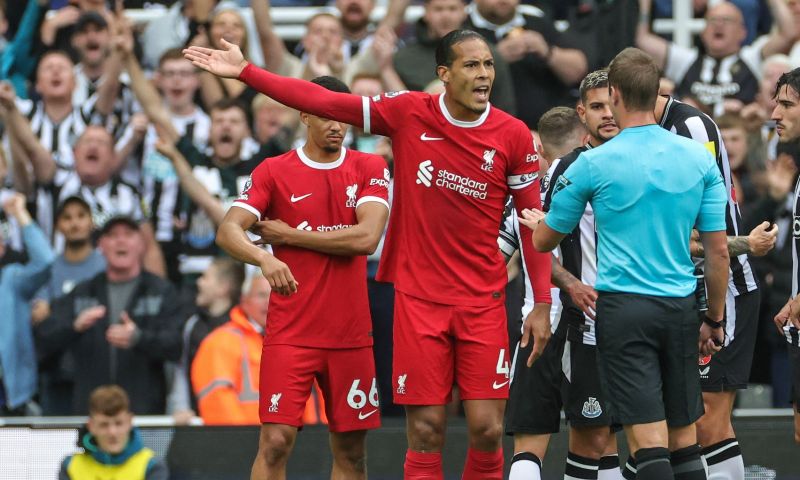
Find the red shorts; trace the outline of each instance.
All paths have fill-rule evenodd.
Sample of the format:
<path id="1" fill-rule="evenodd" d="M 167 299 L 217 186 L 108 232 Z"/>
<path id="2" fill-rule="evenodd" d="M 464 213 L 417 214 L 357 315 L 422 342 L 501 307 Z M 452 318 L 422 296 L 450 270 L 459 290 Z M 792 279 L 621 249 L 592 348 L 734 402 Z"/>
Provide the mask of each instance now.
<path id="1" fill-rule="evenodd" d="M 378 428 L 380 424 L 379 403 L 372 348 L 368 347 L 349 349 L 324 349 L 282 345 L 265 345 L 262 349 L 262 357 L 260 369 L 260 392 L 259 413 L 261 422 L 290 425 L 298 427 L 302 426 L 302 416 L 315 378 L 322 390 L 330 432 L 340 432 Z"/>
<path id="2" fill-rule="evenodd" d="M 442 405 L 450 402 L 453 384 L 458 384 L 461 400 L 490 399 L 504 399 L 508 398 L 509 364 L 507 322 L 504 304 L 477 307 L 447 305 L 430 302 L 397 291 L 395 296 L 393 366 L 393 397 L 395 403 L 409 405 Z"/>

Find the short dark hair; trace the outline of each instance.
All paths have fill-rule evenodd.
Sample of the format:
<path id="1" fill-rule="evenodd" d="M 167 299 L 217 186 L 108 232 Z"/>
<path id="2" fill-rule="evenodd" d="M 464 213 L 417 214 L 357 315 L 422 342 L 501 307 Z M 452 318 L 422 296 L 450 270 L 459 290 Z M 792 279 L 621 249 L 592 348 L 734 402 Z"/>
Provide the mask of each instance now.
<path id="1" fill-rule="evenodd" d="M 781 75 L 777 83 L 774 94 L 773 93 L 773 98 L 777 98 L 778 94 L 780 90 L 783 86 L 787 85 L 793 89 L 800 96 L 800 68 L 796 68 L 792 70 Z"/>
<path id="2" fill-rule="evenodd" d="M 82 210 L 91 216 L 92 212 L 91 207 L 84 198 L 78 195 L 71 195 L 61 202 L 57 208 L 55 218 L 59 219 L 63 216 L 66 209 L 69 205 L 77 204 Z"/>
<path id="3" fill-rule="evenodd" d="M 543 114 L 538 121 L 537 128 L 538 134 L 542 143 L 557 146 L 562 146 L 564 142 L 572 138 L 574 132 L 579 129 L 585 132 L 585 128 L 574 108 L 560 106 L 552 108 Z"/>
<path id="4" fill-rule="evenodd" d="M 89 399 L 89 415 L 99 414 L 109 416 L 114 416 L 120 413 L 129 411 L 129 399 L 127 393 L 120 387 L 116 385 L 105 385 L 95 388 L 91 393 Z"/>
<path id="5" fill-rule="evenodd" d="M 36 68 L 34 71 L 38 79 L 39 68 L 45 59 L 51 56 L 60 56 L 67 59 L 70 64 L 74 66 L 74 63 L 70 55 L 66 51 L 58 49 L 50 49 L 43 53 L 39 58 L 36 64 Z"/>
<path id="6" fill-rule="evenodd" d="M 235 98 L 228 97 L 217 100 L 209 109 L 209 113 L 216 111 L 221 111 L 228 110 L 234 108 L 241 110 L 247 120 L 249 117 L 249 113 L 247 107 L 239 100 Z"/>
<path id="7" fill-rule="evenodd" d="M 163 67 L 163 65 L 166 61 L 175 60 L 184 60 L 185 58 L 182 52 L 182 48 L 171 48 L 167 50 L 160 56 L 158 64 L 159 68 Z"/>
<path id="8" fill-rule="evenodd" d="M 609 85 L 619 91 L 627 110 L 632 111 L 650 111 L 654 110 L 659 89 L 660 73 L 658 68 L 651 56 L 636 48 L 628 47 L 618 54 L 610 63 L 608 77 Z"/>
<path id="9" fill-rule="evenodd" d="M 450 32 L 443 37 L 438 44 L 435 53 L 435 58 L 437 67 L 442 66 L 451 67 L 456 57 L 453 47 L 458 44 L 471 39 L 477 39 L 489 45 L 487 41 L 480 33 L 466 29 L 458 29 Z"/>
<path id="10" fill-rule="evenodd" d="M 585 103 L 587 98 L 588 91 L 599 88 L 608 88 L 608 71 L 607 67 L 602 69 L 596 70 L 586 75 L 580 84 L 579 89 L 581 103 Z"/>
<path id="11" fill-rule="evenodd" d="M 314 78 L 310 82 L 323 87 L 330 91 L 342 93 L 352 93 L 348 87 L 345 83 L 338 79 L 334 77 L 330 76 L 322 76 Z"/>
<path id="12" fill-rule="evenodd" d="M 217 257 L 211 263 L 216 267 L 218 276 L 230 284 L 230 299 L 232 305 L 237 304 L 241 295 L 241 290 L 245 275 L 245 270 L 243 264 L 229 257 Z"/>

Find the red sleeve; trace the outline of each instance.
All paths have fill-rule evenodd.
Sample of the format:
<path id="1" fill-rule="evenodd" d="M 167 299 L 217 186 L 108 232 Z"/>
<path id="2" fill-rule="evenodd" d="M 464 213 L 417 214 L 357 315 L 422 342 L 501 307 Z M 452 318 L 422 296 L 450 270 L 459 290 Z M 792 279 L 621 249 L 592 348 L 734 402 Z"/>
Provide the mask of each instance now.
<path id="1" fill-rule="evenodd" d="M 246 182 L 240 194 L 232 205 L 245 209 L 256 216 L 260 221 L 264 216 L 270 203 L 273 181 L 269 166 L 269 159 L 261 162 L 253 171 Z"/>
<path id="2" fill-rule="evenodd" d="M 240 73 L 239 80 L 280 103 L 300 111 L 324 118 L 338 121 L 363 128 L 365 111 L 368 107 L 369 98 L 356 95 L 331 91 L 319 85 L 303 80 L 276 75 L 249 63 Z"/>
<path id="3" fill-rule="evenodd" d="M 371 155 L 366 155 L 364 168 L 361 169 L 362 175 L 361 186 L 356 205 L 357 207 L 366 202 L 377 202 L 385 205 L 389 209 L 388 198 L 388 193 L 390 173 L 385 161 L 382 157 Z"/>
<path id="4" fill-rule="evenodd" d="M 389 92 L 369 98 L 364 97 L 365 104 L 364 109 L 363 128 L 365 132 L 386 136 L 390 136 L 402 126 L 409 112 L 417 110 L 420 106 L 412 104 L 420 95 L 428 96 L 428 94 L 405 91 Z"/>
<path id="5" fill-rule="evenodd" d="M 518 215 L 523 209 L 530 208 L 541 209 L 540 182 L 538 176 L 539 168 L 539 158 L 534 146 L 530 132 L 525 128 L 520 130 L 514 154 L 510 160 L 507 181 Z M 525 269 L 531 280 L 534 298 L 534 303 L 551 303 L 551 254 L 538 252 L 533 248 L 532 231 L 521 224 L 519 230 L 521 247 L 525 263 Z"/>

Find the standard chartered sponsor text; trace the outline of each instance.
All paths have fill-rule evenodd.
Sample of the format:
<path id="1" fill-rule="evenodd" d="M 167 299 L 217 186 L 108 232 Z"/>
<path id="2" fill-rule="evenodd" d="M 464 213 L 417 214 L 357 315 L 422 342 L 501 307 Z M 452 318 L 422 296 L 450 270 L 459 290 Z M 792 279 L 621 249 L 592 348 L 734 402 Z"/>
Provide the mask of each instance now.
<path id="1" fill-rule="evenodd" d="M 444 169 L 438 171 L 436 183 L 437 186 L 449 189 L 455 191 L 464 195 L 479 199 L 486 199 L 488 182 L 481 183 L 464 176 L 454 173 Z"/>

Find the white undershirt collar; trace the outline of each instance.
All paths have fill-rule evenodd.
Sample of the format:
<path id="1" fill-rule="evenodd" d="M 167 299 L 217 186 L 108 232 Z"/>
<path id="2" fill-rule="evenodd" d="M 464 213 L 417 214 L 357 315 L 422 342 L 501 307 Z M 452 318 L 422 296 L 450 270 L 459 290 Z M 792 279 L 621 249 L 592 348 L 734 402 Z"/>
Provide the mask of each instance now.
<path id="1" fill-rule="evenodd" d="M 339 158 L 333 162 L 327 163 L 323 163 L 315 161 L 309 158 L 304 152 L 302 147 L 298 147 L 296 151 L 301 161 L 306 165 L 312 168 L 320 170 L 327 170 L 334 169 L 340 166 L 343 162 L 346 155 L 346 149 L 342 146 Z"/>
<path id="2" fill-rule="evenodd" d="M 443 92 L 439 97 L 439 104 L 444 116 L 448 122 L 455 126 L 463 128 L 472 128 L 477 127 L 483 124 L 488 116 L 490 111 L 491 106 L 487 101 L 487 106 L 486 108 L 479 118 L 473 121 L 464 121 L 456 119 L 451 115 L 447 108 L 444 99 L 445 95 Z"/>

